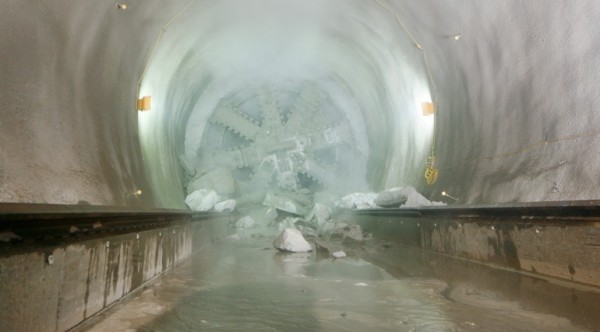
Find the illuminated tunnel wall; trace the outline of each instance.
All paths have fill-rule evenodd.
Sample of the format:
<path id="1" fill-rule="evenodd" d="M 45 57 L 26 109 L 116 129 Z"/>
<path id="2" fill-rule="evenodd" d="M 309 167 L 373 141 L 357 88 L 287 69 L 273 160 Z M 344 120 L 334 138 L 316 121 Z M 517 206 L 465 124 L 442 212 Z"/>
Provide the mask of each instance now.
<path id="1" fill-rule="evenodd" d="M 267 84 L 293 93 L 309 82 L 326 93 L 332 106 L 343 112 L 351 127 L 358 149 L 365 153 L 364 175 L 356 183 L 356 190 L 378 190 L 394 186 L 413 185 L 436 201 L 444 189 L 465 204 L 598 199 L 599 94 L 598 5 L 595 1 L 528 1 L 366 1 L 172 1 L 168 2 L 131 0 L 123 11 L 110 1 L 33 3 L 9 0 L 0 4 L 0 75 L 2 82 L 0 93 L 0 201 L 40 203 L 183 207 L 184 194 L 181 160 L 189 157 L 201 143 L 204 125 L 220 100 L 239 93 L 250 97 Z M 434 118 L 421 115 L 421 102 L 436 100 L 435 147 L 439 178 L 433 186 L 426 186 L 423 174 L 434 132 Z M 137 114 L 135 99 L 151 94 L 152 111 Z"/>
<path id="2" fill-rule="evenodd" d="M 307 83 L 326 93 L 330 102 L 348 118 L 360 155 L 364 155 L 370 173 L 361 172 L 330 187 L 354 182 L 347 190 L 381 189 L 390 186 L 419 183 L 430 146 L 434 118 L 422 116 L 421 103 L 432 101 L 426 70 L 421 54 L 387 9 L 369 2 L 358 2 L 348 5 L 341 1 L 320 2 L 274 1 L 259 1 L 240 5 L 239 1 L 195 2 L 169 25 L 160 40 L 141 85 L 140 96 L 151 95 L 153 99 L 152 111 L 140 113 L 139 120 L 142 145 L 153 186 L 162 189 L 159 198 L 162 204 L 174 205 L 183 203 L 182 183 L 172 179 L 179 177 L 179 159 L 193 160 L 198 158 L 197 150 L 201 147 L 205 127 L 209 117 L 221 100 L 241 91 L 252 98 L 264 85 L 299 93 Z"/>

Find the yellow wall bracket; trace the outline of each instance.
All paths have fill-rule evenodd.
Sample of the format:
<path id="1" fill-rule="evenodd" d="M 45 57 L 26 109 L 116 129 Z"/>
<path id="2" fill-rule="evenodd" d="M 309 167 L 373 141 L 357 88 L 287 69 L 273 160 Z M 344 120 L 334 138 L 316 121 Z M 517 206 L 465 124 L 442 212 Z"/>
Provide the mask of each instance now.
<path id="1" fill-rule="evenodd" d="M 149 111 L 151 108 L 151 96 L 145 96 L 137 100 L 137 109 L 140 111 Z"/>
<path id="2" fill-rule="evenodd" d="M 422 104 L 421 102 L 422 113 L 424 116 L 428 116 L 433 115 L 436 111 L 435 105 L 431 102 L 423 102 Z"/>

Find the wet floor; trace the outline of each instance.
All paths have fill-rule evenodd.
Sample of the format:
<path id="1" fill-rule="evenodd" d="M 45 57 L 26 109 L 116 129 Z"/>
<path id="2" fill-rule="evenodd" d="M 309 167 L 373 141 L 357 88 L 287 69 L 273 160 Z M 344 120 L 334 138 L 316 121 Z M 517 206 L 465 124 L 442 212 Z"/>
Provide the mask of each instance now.
<path id="1" fill-rule="evenodd" d="M 334 259 L 325 251 L 303 254 L 282 254 L 271 247 L 271 236 L 249 236 L 241 239 L 226 239 L 196 255 L 130 299 L 106 312 L 85 328 L 92 331 L 584 331 L 593 331 L 600 327 L 600 295 L 557 286 L 541 280 L 420 251 L 392 243 L 371 240 L 361 245 L 333 243 L 334 248 L 346 250 L 350 257 Z"/>

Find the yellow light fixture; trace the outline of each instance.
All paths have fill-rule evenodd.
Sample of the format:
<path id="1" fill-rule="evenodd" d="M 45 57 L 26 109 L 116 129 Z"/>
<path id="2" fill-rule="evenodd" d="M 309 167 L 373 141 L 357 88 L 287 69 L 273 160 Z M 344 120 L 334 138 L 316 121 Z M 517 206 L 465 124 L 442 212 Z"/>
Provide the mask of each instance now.
<path id="1" fill-rule="evenodd" d="M 421 104 L 422 112 L 424 116 L 428 116 L 432 115 L 436 112 L 435 105 L 431 102 L 422 102 Z"/>
<path id="2" fill-rule="evenodd" d="M 149 111 L 151 108 L 151 96 L 145 96 L 137 100 L 137 109 L 140 111 Z"/>

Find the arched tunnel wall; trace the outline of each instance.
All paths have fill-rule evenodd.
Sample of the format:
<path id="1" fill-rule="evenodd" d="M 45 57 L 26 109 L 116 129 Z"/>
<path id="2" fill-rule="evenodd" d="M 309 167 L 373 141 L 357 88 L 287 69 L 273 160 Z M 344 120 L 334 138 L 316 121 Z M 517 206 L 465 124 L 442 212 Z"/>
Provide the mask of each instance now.
<path id="1" fill-rule="evenodd" d="M 230 68 L 213 61 L 220 56 L 219 46 L 228 51 L 229 63 L 243 66 L 252 60 L 235 53 L 229 41 L 247 52 L 253 46 L 235 38 L 235 33 L 243 33 L 243 22 L 263 22 L 276 39 L 285 35 L 272 29 L 284 23 L 299 44 L 298 49 L 321 37 L 319 46 L 304 58 L 314 61 L 289 72 L 298 80 L 311 79 L 324 84 L 334 82 L 324 69 L 337 73 L 343 84 L 336 90 L 354 99 L 344 106 L 357 105 L 365 127 L 364 145 L 369 149 L 366 180 L 373 191 L 397 185 L 414 185 L 435 201 L 444 189 L 466 204 L 597 199 L 598 173 L 598 102 L 597 5 L 594 1 L 569 2 L 516 1 L 485 3 L 477 1 L 363 1 L 299 4 L 290 0 L 283 8 L 265 0 L 239 10 L 232 2 L 195 1 L 166 28 L 153 54 L 158 32 L 190 2 L 127 1 L 127 10 L 119 10 L 113 2 L 32 3 L 9 0 L 0 4 L 0 76 L 2 80 L 0 92 L 0 200 L 6 202 L 183 207 L 179 162 L 184 142 L 183 126 L 196 108 L 211 103 L 196 91 L 210 88 L 210 83 L 245 87 L 261 73 Z M 437 88 L 436 141 L 436 165 L 441 172 L 435 185 L 425 187 L 422 173 L 430 147 L 417 122 L 419 99 L 434 99 L 433 82 Z M 154 96 L 153 111 L 138 115 L 133 105 L 138 95 L 137 84 L 152 54 L 140 93 Z M 425 51 L 434 81 L 430 83 L 421 56 L 395 15 Z M 298 53 L 270 65 L 297 64 Z M 343 47 L 332 49 L 332 30 L 338 34 Z M 144 117 L 154 117 L 150 131 L 144 131 Z M 419 83 L 429 92 L 423 96 L 413 93 Z M 265 74 L 276 82 L 284 82 L 286 77 Z M 204 61 L 186 62 L 183 56 Z M 249 29 L 245 37 L 255 37 Z"/>

